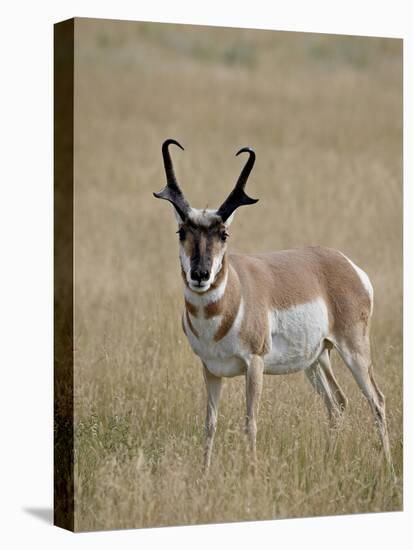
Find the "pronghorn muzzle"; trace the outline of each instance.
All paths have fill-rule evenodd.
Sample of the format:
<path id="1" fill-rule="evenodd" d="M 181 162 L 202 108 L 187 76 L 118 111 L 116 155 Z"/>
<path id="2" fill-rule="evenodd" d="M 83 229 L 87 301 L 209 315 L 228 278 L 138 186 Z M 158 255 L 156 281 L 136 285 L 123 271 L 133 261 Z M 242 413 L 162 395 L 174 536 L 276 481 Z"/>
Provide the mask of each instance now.
<path id="1" fill-rule="evenodd" d="M 200 287 L 203 283 L 209 281 L 211 274 L 212 265 L 211 248 L 211 244 L 208 235 L 198 233 L 194 238 L 194 245 L 193 253 L 190 260 L 190 276 L 193 282 L 197 282 Z"/>
<path id="2" fill-rule="evenodd" d="M 190 275 L 192 280 L 197 282 L 201 285 L 203 281 L 207 281 L 209 279 L 210 275 L 210 271 L 208 269 L 204 269 L 197 267 L 199 268 L 191 269 Z"/>

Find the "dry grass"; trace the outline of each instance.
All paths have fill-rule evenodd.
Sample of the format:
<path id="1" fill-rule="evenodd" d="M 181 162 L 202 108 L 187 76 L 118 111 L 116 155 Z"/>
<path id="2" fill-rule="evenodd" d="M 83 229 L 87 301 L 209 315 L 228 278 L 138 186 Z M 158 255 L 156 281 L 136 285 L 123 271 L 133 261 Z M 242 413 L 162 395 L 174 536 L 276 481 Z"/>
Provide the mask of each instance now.
<path id="1" fill-rule="evenodd" d="M 76 237 L 75 385 L 76 499 L 75 530 L 87 530 L 398 510 L 402 508 L 402 126 L 401 41 L 114 22 L 78 20 L 76 24 Z M 174 219 L 170 206 L 151 197 L 164 183 L 159 145 L 167 136 L 181 140 L 187 151 L 173 151 L 178 177 L 194 206 L 217 206 L 230 190 L 243 162 L 233 156 L 238 147 L 250 144 L 257 152 L 257 165 L 249 183 L 250 194 L 261 199 L 257 206 L 241 209 L 233 225 L 230 246 L 237 251 L 261 251 L 318 244 L 340 248 L 369 273 L 375 287 L 376 301 L 372 339 L 377 379 L 387 399 L 392 450 L 399 481 L 394 485 L 385 468 L 370 411 L 343 364 L 335 356 L 334 369 L 351 403 L 334 452 L 328 450 L 329 436 L 325 411 L 302 374 L 265 378 L 258 437 L 259 471 L 256 477 L 250 476 L 244 434 L 244 381 L 236 378 L 225 383 L 210 477 L 206 481 L 201 474 L 205 395 L 200 365 L 184 338 L 180 325 L 182 298 Z"/>

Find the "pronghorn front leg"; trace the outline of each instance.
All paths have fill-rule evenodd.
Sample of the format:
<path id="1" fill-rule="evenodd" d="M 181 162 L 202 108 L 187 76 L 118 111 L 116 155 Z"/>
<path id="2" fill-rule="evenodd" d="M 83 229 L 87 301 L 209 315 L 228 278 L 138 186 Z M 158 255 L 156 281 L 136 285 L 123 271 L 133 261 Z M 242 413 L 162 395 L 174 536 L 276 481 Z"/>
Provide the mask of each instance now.
<path id="1" fill-rule="evenodd" d="M 246 429 L 252 455 L 252 463 L 254 471 L 256 466 L 256 445 L 257 423 L 257 418 L 260 398 L 262 390 L 263 381 L 264 363 L 261 357 L 257 355 L 254 355 L 247 369 L 246 380 L 246 394 L 247 410 Z"/>
<path id="2" fill-rule="evenodd" d="M 204 376 L 207 392 L 207 409 L 205 425 L 206 437 L 206 441 L 204 457 L 204 473 L 208 472 L 210 464 L 214 437 L 216 429 L 218 410 L 219 403 L 222 384 L 222 379 L 211 374 L 203 362 L 203 368 Z"/>

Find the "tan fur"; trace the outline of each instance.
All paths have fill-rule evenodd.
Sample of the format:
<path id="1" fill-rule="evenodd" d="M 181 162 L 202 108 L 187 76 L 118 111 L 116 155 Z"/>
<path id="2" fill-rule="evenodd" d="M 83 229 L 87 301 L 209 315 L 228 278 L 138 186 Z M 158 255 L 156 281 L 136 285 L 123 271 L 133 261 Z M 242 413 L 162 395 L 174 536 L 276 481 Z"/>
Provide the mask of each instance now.
<path id="1" fill-rule="evenodd" d="M 217 342 L 223 338 L 224 338 L 231 328 L 236 318 L 241 301 L 241 290 L 239 281 L 232 267 L 228 266 L 228 280 L 225 292 L 219 303 L 220 312 L 223 316 L 221 324 L 214 337 L 215 342 Z"/>
<path id="2" fill-rule="evenodd" d="M 186 315 L 186 320 L 189 328 L 196 338 L 199 338 L 199 335 L 197 331 L 193 326 L 189 315 L 188 311 L 187 309 L 185 313 Z"/>
<path id="3" fill-rule="evenodd" d="M 193 317 L 197 317 L 198 315 L 198 308 L 186 299 L 185 300 L 185 305 L 186 309 Z"/>
<path id="4" fill-rule="evenodd" d="M 211 318 L 222 314 L 223 309 L 225 301 L 224 300 L 224 295 L 220 300 L 213 302 L 209 303 L 208 305 L 204 307 L 204 316 L 207 320 Z"/>
<path id="5" fill-rule="evenodd" d="M 325 290 L 325 297 L 329 312 L 331 333 L 338 339 L 349 337 L 361 326 L 364 334 L 368 334 L 368 326 L 370 321 L 372 305 L 370 298 L 357 273 L 345 257 L 335 250 L 327 248 L 316 247 L 312 249 L 321 267 L 321 273 Z"/>
<path id="6" fill-rule="evenodd" d="M 359 277 L 346 258 L 335 250 L 321 247 L 310 247 L 302 249 L 289 250 L 257 255 L 235 254 L 229 255 L 229 262 L 235 271 L 240 282 L 246 310 L 250 313 L 244 317 L 240 335 L 253 354 L 264 355 L 269 351 L 269 341 L 268 312 L 275 309 L 284 309 L 322 297 L 325 301 L 328 309 L 331 333 L 338 338 L 343 338 L 353 331 L 355 325 L 362 325 L 367 331 L 371 309 L 370 298 Z M 258 287 L 260 292 L 255 292 Z"/>

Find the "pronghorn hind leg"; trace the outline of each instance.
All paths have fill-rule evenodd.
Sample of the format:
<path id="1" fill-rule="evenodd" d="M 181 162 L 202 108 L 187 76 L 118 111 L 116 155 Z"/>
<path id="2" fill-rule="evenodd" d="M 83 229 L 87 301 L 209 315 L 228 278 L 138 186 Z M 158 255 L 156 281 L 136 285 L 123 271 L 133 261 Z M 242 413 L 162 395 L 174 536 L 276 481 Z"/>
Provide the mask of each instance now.
<path id="1" fill-rule="evenodd" d="M 213 445 L 217 422 L 217 417 L 222 384 L 222 379 L 211 374 L 203 362 L 203 370 L 207 393 L 207 408 L 205 424 L 206 440 L 204 456 L 204 474 L 208 473 L 210 465 Z"/>
<path id="2" fill-rule="evenodd" d="M 247 368 L 246 379 L 246 398 L 247 406 L 246 429 L 252 456 L 252 465 L 254 473 L 256 469 L 256 445 L 257 423 L 257 419 L 259 407 L 259 403 L 262 391 L 263 381 L 264 363 L 262 358 L 255 354 Z"/>
<path id="3" fill-rule="evenodd" d="M 373 374 L 373 366 L 371 360 L 370 346 L 368 337 L 356 340 L 351 346 L 345 343 L 337 346 L 337 350 L 345 363 L 352 373 L 361 390 L 368 401 L 374 416 L 381 440 L 386 459 L 393 473 L 393 469 L 390 448 L 385 407 L 385 400 L 384 396 L 378 387 Z"/>
<path id="4" fill-rule="evenodd" d="M 348 404 L 348 400 L 338 383 L 333 372 L 330 360 L 330 350 L 325 349 L 319 358 L 319 362 L 331 389 L 333 398 L 334 407 L 332 412 L 331 421 L 332 427 L 338 427 Z"/>
<path id="5" fill-rule="evenodd" d="M 331 428 L 338 428 L 344 411 L 347 405 L 347 399 L 340 387 L 335 377 L 331 367 L 328 350 L 324 349 L 317 362 L 306 370 L 305 372 L 311 384 L 319 395 L 323 398 L 325 404 L 328 412 Z"/>

